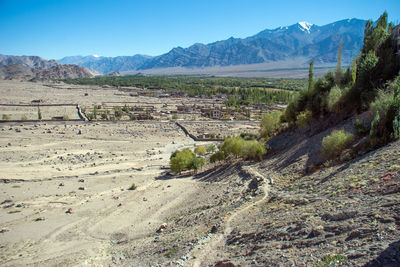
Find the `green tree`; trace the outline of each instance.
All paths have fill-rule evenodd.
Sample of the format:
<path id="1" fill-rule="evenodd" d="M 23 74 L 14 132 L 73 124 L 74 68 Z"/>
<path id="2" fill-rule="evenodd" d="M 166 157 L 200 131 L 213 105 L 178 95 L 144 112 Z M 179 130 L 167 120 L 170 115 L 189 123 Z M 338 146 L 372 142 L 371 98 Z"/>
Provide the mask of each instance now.
<path id="1" fill-rule="evenodd" d="M 41 111 L 39 105 L 38 107 L 38 120 L 42 120 L 42 116 Z"/>
<path id="2" fill-rule="evenodd" d="M 337 60 L 337 65 L 335 71 L 335 81 L 336 85 L 341 86 L 342 74 L 343 74 L 341 65 L 342 49 L 343 45 L 343 41 L 341 39 L 338 47 Z"/>
<path id="3" fill-rule="evenodd" d="M 314 61 L 312 60 L 311 59 L 309 67 L 308 82 L 308 90 L 310 91 L 312 88 L 313 81 L 314 71 L 313 72 Z"/>
<path id="4" fill-rule="evenodd" d="M 189 149 L 183 149 L 182 151 L 178 151 L 173 153 L 174 156 L 171 155 L 170 164 L 170 168 L 172 171 L 179 172 L 179 173 L 190 168 L 192 165 L 193 160 L 195 157 L 194 153 Z"/>
<path id="5" fill-rule="evenodd" d="M 352 70 L 352 80 L 353 86 L 356 82 L 357 76 L 357 59 L 355 58 L 353 59 Z"/>
<path id="6" fill-rule="evenodd" d="M 260 133 L 261 137 L 268 138 L 272 137 L 275 134 L 279 131 L 281 127 L 281 123 L 280 119 L 282 115 L 282 111 L 274 111 L 263 115 L 260 124 Z"/>

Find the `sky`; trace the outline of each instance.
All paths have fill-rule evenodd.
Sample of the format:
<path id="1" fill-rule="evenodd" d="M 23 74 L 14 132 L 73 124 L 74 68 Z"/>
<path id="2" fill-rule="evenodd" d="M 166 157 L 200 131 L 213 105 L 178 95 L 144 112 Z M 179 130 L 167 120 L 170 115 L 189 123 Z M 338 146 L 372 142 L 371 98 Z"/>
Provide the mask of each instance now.
<path id="1" fill-rule="evenodd" d="M 140 54 L 155 56 L 165 53 L 178 46 L 187 47 L 195 43 L 209 43 L 230 38 L 244 38 L 255 34 L 265 29 L 271 29 L 294 24 L 300 21 L 305 21 L 318 25 L 323 25 L 347 18 L 370 19 L 375 20 L 386 10 L 389 15 L 389 20 L 400 24 L 400 0 L 355 0 L 320 0 L 316 1 L 296 0 L 151 0 L 0 0 L 0 54 L 11 55 L 36 55 L 48 59 L 60 59 L 65 56 L 86 55 L 118 56 Z"/>

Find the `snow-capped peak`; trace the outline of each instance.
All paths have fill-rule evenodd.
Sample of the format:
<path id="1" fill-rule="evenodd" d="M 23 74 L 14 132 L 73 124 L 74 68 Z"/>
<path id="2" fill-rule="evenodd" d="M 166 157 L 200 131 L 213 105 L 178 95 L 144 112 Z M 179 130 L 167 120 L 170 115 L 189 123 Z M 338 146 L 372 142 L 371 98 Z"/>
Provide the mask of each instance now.
<path id="1" fill-rule="evenodd" d="M 100 56 L 96 54 L 91 55 L 96 58 L 99 58 Z"/>
<path id="2" fill-rule="evenodd" d="M 300 29 L 303 31 L 307 31 L 309 33 L 311 28 L 313 24 L 308 22 L 298 22 L 299 26 L 300 24 Z"/>

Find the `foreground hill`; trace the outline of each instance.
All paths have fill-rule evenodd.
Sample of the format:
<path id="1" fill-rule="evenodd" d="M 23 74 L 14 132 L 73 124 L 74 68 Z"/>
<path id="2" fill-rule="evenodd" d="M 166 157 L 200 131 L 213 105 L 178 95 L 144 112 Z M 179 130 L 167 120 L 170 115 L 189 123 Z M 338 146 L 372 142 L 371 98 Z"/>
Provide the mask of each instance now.
<path id="1" fill-rule="evenodd" d="M 71 78 L 90 78 L 94 76 L 94 73 L 85 68 L 75 65 L 63 65 L 54 60 L 48 60 L 35 56 L 10 56 L 0 55 L 0 79 L 7 80 L 17 79 L 21 80 L 40 81 Z"/>

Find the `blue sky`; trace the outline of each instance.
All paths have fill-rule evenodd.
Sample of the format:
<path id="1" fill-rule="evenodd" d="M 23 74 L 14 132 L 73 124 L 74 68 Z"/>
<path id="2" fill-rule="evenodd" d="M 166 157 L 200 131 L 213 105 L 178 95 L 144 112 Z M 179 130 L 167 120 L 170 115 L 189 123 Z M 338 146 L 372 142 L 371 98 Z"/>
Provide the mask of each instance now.
<path id="1" fill-rule="evenodd" d="M 187 47 L 197 42 L 208 43 L 233 37 L 241 38 L 253 35 L 263 30 L 294 24 L 299 21 L 307 21 L 314 24 L 321 25 L 348 18 L 371 19 L 375 20 L 386 10 L 389 14 L 389 20 L 400 24 L 400 0 L 359 1 L 343 0 L 302 1 L 282 0 L 275 1 L 263 0 L 99 0 L 0 0 L 0 54 L 13 55 L 36 55 L 49 59 L 59 59 L 65 56 L 97 54 L 107 56 L 130 55 L 138 54 L 157 55 L 167 52 L 176 46 Z"/>

